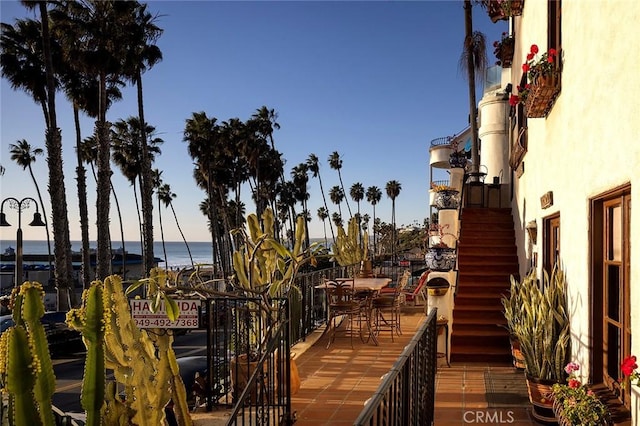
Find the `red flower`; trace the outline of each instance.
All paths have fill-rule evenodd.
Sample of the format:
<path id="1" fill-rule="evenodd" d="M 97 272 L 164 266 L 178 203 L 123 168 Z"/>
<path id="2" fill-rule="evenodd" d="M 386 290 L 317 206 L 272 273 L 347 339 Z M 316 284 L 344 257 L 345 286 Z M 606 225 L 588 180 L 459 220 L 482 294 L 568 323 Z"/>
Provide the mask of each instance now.
<path id="1" fill-rule="evenodd" d="M 553 56 L 548 56 L 547 58 L 547 62 L 549 63 L 553 63 L 554 61 L 554 60 Z"/>
<path id="2" fill-rule="evenodd" d="M 537 45 L 536 44 L 532 44 L 530 49 L 531 53 L 535 55 L 536 54 L 539 52 L 539 49 Z"/>
<path id="3" fill-rule="evenodd" d="M 522 68 L 523 72 L 528 72 L 530 68 L 529 64 L 527 63 L 526 63 L 522 65 Z"/>
<path id="4" fill-rule="evenodd" d="M 634 370 L 638 368 L 636 356 L 632 355 L 624 359 L 621 365 L 621 369 L 622 373 L 626 376 L 631 376 L 634 371 Z"/>
<path id="5" fill-rule="evenodd" d="M 510 96 L 509 103 L 512 106 L 517 106 L 520 101 L 518 95 L 513 95 L 513 94 Z"/>
<path id="6" fill-rule="evenodd" d="M 581 385 L 580 381 L 579 381 L 575 379 L 570 379 L 568 382 L 568 386 L 573 389 L 576 389 L 580 387 Z"/>
<path id="7" fill-rule="evenodd" d="M 556 49 L 552 48 L 550 48 L 548 52 L 549 56 L 556 56 L 557 54 L 557 53 Z"/>
<path id="8" fill-rule="evenodd" d="M 526 59 L 527 61 L 531 61 L 534 57 L 535 55 L 533 53 L 529 53 L 528 55 L 527 53 Z"/>
<path id="9" fill-rule="evenodd" d="M 499 43 L 498 41 L 494 41 L 493 46 L 494 47 L 498 47 Z"/>

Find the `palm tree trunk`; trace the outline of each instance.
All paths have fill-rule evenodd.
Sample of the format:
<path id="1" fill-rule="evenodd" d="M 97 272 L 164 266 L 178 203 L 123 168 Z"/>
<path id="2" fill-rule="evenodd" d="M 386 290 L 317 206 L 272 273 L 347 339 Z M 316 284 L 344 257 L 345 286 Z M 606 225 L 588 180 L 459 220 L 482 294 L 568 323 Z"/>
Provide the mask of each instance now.
<path id="1" fill-rule="evenodd" d="M 83 164 L 82 155 L 80 147 L 82 142 L 81 137 L 81 132 L 79 116 L 79 109 L 76 103 L 74 102 L 73 110 L 76 135 L 76 149 L 77 165 L 76 169 L 77 181 L 77 190 L 79 205 L 79 209 L 81 232 L 81 254 L 82 258 L 81 267 L 82 280 L 84 289 L 89 288 L 91 282 L 90 269 L 89 234 L 87 195 L 86 170 Z"/>
<path id="2" fill-rule="evenodd" d="M 172 203 L 170 203 L 170 207 L 172 211 L 176 224 L 184 242 L 189 255 L 192 267 L 194 267 L 194 263 L 191 251 L 189 245 L 181 228 L 179 224 L 178 218 Z"/>
<path id="3" fill-rule="evenodd" d="M 137 69 L 136 79 L 139 119 L 141 124 L 140 128 L 142 144 L 141 143 L 142 166 L 141 170 L 142 180 L 142 189 L 141 187 L 144 231 L 144 244 L 146 256 L 145 271 L 147 275 L 154 266 L 153 235 L 153 192 L 151 172 L 151 165 L 148 150 L 146 131 L 146 123 L 144 118 L 143 95 L 142 78 L 140 69 Z"/>
<path id="4" fill-rule="evenodd" d="M 52 264 L 51 248 L 50 239 L 50 234 L 47 215 L 45 210 L 41 192 L 34 175 L 33 170 L 29 163 L 28 167 L 30 175 L 35 186 L 39 202 L 42 209 L 42 215 L 44 219 L 47 241 L 48 256 L 49 278 L 51 282 Z M 52 283 L 49 281 L 48 286 Z"/>
<path id="5" fill-rule="evenodd" d="M 325 194 L 323 188 L 323 186 L 320 174 L 318 171 L 318 176 L 321 192 L 323 199 L 324 206 L 327 212 L 328 215 L 329 213 L 328 205 L 327 203 Z M 336 239 L 333 227 L 331 220 L 329 220 L 330 230 L 332 236 L 333 244 L 337 243 L 336 242 Z"/>
<path id="6" fill-rule="evenodd" d="M 169 270 L 168 264 L 168 260 L 164 235 L 163 223 L 161 209 L 161 201 L 159 197 L 158 198 L 158 210 L 160 229 L 162 245 L 165 262 L 165 269 Z"/>
<path id="7" fill-rule="evenodd" d="M 111 190 L 113 194 L 117 212 L 118 214 L 120 228 L 122 247 L 122 279 L 126 281 L 126 255 L 125 240 L 123 224 L 122 216 L 117 195 L 114 187 L 112 182 L 110 182 Z"/>
<path id="8" fill-rule="evenodd" d="M 471 171 L 476 174 L 479 170 L 479 150 L 476 106 L 475 77 L 475 73 L 474 58 L 472 54 L 467 54 L 468 87 L 469 93 L 470 126 L 471 130 L 471 161 L 472 159 Z M 465 49 L 471 49 L 473 31 L 472 18 L 472 7 L 471 0 L 464 0 L 465 18 Z"/>

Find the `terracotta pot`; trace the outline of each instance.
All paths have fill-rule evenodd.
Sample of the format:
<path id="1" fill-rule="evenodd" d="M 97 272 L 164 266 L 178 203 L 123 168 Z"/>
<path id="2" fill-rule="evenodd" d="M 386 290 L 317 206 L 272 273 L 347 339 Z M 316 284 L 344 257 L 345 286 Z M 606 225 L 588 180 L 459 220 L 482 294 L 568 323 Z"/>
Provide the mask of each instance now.
<path id="1" fill-rule="evenodd" d="M 557 424 L 557 419 L 553 410 L 553 399 L 552 388 L 553 384 L 560 383 L 559 381 L 540 379 L 526 375 L 526 382 L 530 401 L 533 406 L 533 410 L 532 414 L 535 419 L 546 424 Z"/>

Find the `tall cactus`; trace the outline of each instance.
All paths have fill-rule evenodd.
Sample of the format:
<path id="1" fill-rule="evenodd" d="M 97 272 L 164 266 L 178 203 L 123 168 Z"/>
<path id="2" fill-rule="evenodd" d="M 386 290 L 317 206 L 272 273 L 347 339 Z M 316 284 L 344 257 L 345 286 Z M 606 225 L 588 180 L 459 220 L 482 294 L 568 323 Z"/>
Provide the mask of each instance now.
<path id="1" fill-rule="evenodd" d="M 83 294 L 83 308 L 71 310 L 67 315 L 67 322 L 69 326 L 81 332 L 87 350 L 81 394 L 81 403 L 87 415 L 87 426 L 97 426 L 101 424 L 101 412 L 104 404 L 106 375 L 105 370 L 105 352 L 104 348 L 105 314 L 103 302 L 103 288 L 99 282 L 94 282 L 88 290 Z"/>
<path id="2" fill-rule="evenodd" d="M 9 392 L 11 411 L 9 415 L 11 424 L 17 426 L 48 425 L 54 425 L 52 406 L 52 397 L 55 390 L 55 377 L 52 364 L 45 332 L 41 319 L 44 314 L 43 291 L 41 284 L 34 282 L 26 282 L 18 289 L 14 289 L 13 295 L 13 317 L 15 325 L 5 332 L 0 340 L 0 373 L 4 387 Z"/>
<path id="3" fill-rule="evenodd" d="M 186 392 L 178 371 L 176 357 L 172 348 L 173 336 L 163 330 L 156 330 L 153 334 L 138 328 L 130 314 L 129 303 L 122 286 L 121 278 L 115 275 L 105 278 L 104 282 L 96 281 L 83 296 L 84 303 L 83 308 L 71 311 L 67 318 L 68 323 L 82 332 L 87 350 L 87 363 L 85 367 L 82 402 L 89 417 L 89 408 L 101 416 L 103 424 L 130 424 L 142 426 L 154 426 L 165 423 L 164 408 L 172 398 L 180 425 L 192 425 L 186 402 Z M 105 368 L 113 370 L 116 383 L 108 383 L 106 390 L 100 387 Z M 119 395 L 120 388 L 124 390 L 124 399 Z M 88 395 L 83 395 L 86 387 Z M 101 401 L 106 402 L 102 408 Z M 92 388 L 95 394 L 90 394 Z"/>
<path id="4" fill-rule="evenodd" d="M 364 230 L 360 239 L 360 226 L 356 217 L 354 217 L 349 220 L 347 231 L 342 227 L 339 227 L 336 242 L 333 246 L 332 250 L 333 258 L 342 266 L 350 266 L 359 264 L 362 260 L 367 260 L 368 256 L 368 233 Z"/>

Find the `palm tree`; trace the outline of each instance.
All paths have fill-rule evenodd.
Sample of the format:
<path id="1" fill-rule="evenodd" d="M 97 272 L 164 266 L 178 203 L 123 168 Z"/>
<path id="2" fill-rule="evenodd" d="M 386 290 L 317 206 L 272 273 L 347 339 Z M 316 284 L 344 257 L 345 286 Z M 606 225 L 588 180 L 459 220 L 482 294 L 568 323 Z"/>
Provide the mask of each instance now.
<path id="1" fill-rule="evenodd" d="M 43 154 L 43 150 L 40 148 L 32 148 L 30 144 L 25 140 L 23 139 L 14 144 L 9 145 L 11 156 L 11 160 L 15 161 L 24 170 L 28 168 L 31 178 L 35 186 L 39 201 L 42 208 L 42 216 L 44 216 L 44 220 L 47 239 L 48 258 L 49 270 L 49 278 L 51 278 L 52 266 L 51 253 L 50 236 L 47 217 L 41 193 L 38 183 L 33 172 L 32 165 L 36 160 L 36 157 Z"/>
<path id="2" fill-rule="evenodd" d="M 325 247 L 328 247 L 327 233 L 326 228 L 326 220 L 329 216 L 327 209 L 324 207 L 319 207 L 317 211 L 317 215 L 319 219 L 323 222 L 324 237 L 325 243 Z"/>
<path id="3" fill-rule="evenodd" d="M 293 168 L 291 174 L 295 188 L 295 196 L 296 200 L 300 201 L 302 205 L 302 214 L 305 218 L 309 217 L 307 206 L 307 202 L 310 196 L 307 188 L 308 178 L 308 165 L 305 163 L 300 163 Z M 310 243 L 309 238 L 308 226 L 305 226 L 305 239 L 306 247 L 309 247 Z M 295 228 L 294 233 L 295 235 Z"/>
<path id="4" fill-rule="evenodd" d="M 392 262 L 395 262 L 396 258 L 396 246 L 395 248 L 396 240 L 396 229 L 395 206 L 395 200 L 399 194 L 402 188 L 400 183 L 396 180 L 392 180 L 386 183 L 386 193 L 388 197 L 392 200 L 392 229 L 393 229 L 391 242 L 392 244 Z"/>
<path id="5" fill-rule="evenodd" d="M 99 89 L 97 80 L 72 68 L 70 64 L 60 61 L 60 77 L 66 97 L 72 103 L 76 141 L 76 170 L 77 192 L 79 207 L 79 213 L 81 233 L 81 271 L 83 284 L 87 289 L 91 282 L 90 246 L 89 237 L 89 223 L 87 197 L 87 187 L 86 170 L 83 163 L 90 161 L 83 158 L 83 145 L 80 121 L 80 110 L 95 119 L 98 114 L 98 107 L 99 103 L 98 94 Z M 110 105 L 113 101 L 123 98 L 119 88 L 123 83 L 115 79 L 108 82 L 107 93 L 107 104 Z M 54 26 L 53 33 L 57 31 Z"/>
<path id="6" fill-rule="evenodd" d="M 378 187 L 374 186 L 367 187 L 366 195 L 367 201 L 372 205 L 373 209 L 373 225 L 372 229 L 374 250 L 373 249 L 374 257 L 377 253 L 376 248 L 376 205 L 380 202 L 382 195 L 382 191 Z"/>
<path id="7" fill-rule="evenodd" d="M 465 20 L 465 37 L 463 49 L 460 59 L 460 67 L 467 72 L 469 96 L 470 119 L 471 135 L 472 173 L 478 173 L 480 164 L 479 151 L 477 117 L 476 84 L 476 79 L 481 81 L 483 77 L 483 73 L 487 66 L 486 45 L 485 37 L 481 32 L 473 31 L 472 10 L 471 0 L 464 0 Z"/>
<path id="8" fill-rule="evenodd" d="M 151 68 L 162 60 L 162 54 L 156 43 L 163 31 L 155 23 L 157 17 L 150 14 L 147 10 L 147 5 L 136 2 L 136 8 L 133 22 L 129 22 L 128 28 L 130 32 L 129 46 L 125 61 L 125 73 L 135 85 L 137 90 L 138 118 L 140 123 L 146 123 L 144 113 L 142 75 L 146 70 Z M 140 144 L 141 152 L 140 164 L 141 198 L 143 218 L 143 242 L 144 246 L 143 257 L 145 270 L 147 274 L 154 266 L 153 239 L 153 207 L 152 156 L 146 143 Z M 140 126 L 140 141 L 147 141 L 146 126 Z"/>
<path id="9" fill-rule="evenodd" d="M 309 155 L 307 160 L 307 164 L 311 173 L 314 178 L 318 178 L 320 186 L 321 193 L 323 200 L 324 207 L 327 214 L 327 216 L 329 211 L 327 202 L 323 187 L 321 176 L 319 170 L 319 160 L 317 156 L 313 153 Z M 333 241 L 335 244 L 335 236 L 332 224 L 329 223 Z"/>
<path id="10" fill-rule="evenodd" d="M 337 170 L 341 187 L 344 195 L 345 189 L 342 178 L 341 173 L 342 163 L 342 159 L 340 158 L 340 154 L 335 150 L 330 156 L 328 160 L 331 168 Z M 345 201 L 349 212 L 349 216 L 352 217 L 351 210 L 347 199 L 345 197 Z"/>
<path id="11" fill-rule="evenodd" d="M 177 196 L 176 194 L 172 192 L 170 186 L 167 184 L 162 184 L 157 190 L 159 202 L 160 201 L 164 203 L 165 207 L 170 207 L 174 217 L 177 226 L 183 240 L 185 244 L 191 263 L 192 267 L 194 266 L 193 257 L 186 239 L 184 234 L 181 228 L 172 202 Z M 165 259 L 167 258 L 165 252 Z M 164 238 L 163 243 L 164 245 Z"/>
<path id="12" fill-rule="evenodd" d="M 341 216 L 340 213 L 334 212 L 332 215 L 332 220 L 335 226 L 338 228 L 342 226 L 343 226 L 343 221 Z"/>
<path id="13" fill-rule="evenodd" d="M 341 187 L 336 185 L 331 188 L 330 187 L 329 195 L 332 202 L 338 206 L 339 215 L 342 216 L 341 207 L 341 203 L 345 198 L 345 194 L 342 188 Z"/>
<path id="14" fill-rule="evenodd" d="M 41 22 L 18 20 L 15 27 L 2 23 L 1 50 L 0 62 L 2 69 L 2 75 L 8 78 L 12 88 L 27 91 L 42 108 L 46 126 L 45 140 L 49 178 L 48 186 L 52 208 L 52 222 L 54 238 L 55 272 L 56 287 L 58 288 L 58 308 L 66 311 L 69 307 L 69 289 L 73 287 L 71 248 L 62 156 L 62 143 L 56 115 L 55 94 L 57 83 L 54 73 L 52 58 L 52 43 L 50 35 L 47 2 L 23 2 L 26 8 L 39 7 Z"/>
<path id="15" fill-rule="evenodd" d="M 351 186 L 350 191 L 350 195 L 353 200 L 357 203 L 357 213 L 356 215 L 359 226 L 361 226 L 361 221 L 362 219 L 360 213 L 360 203 L 364 198 L 365 191 L 363 186 L 360 182 L 356 182 Z M 361 233 L 360 236 L 361 239 Z"/>
<path id="16" fill-rule="evenodd" d="M 51 14 L 51 19 L 59 28 L 65 57 L 74 59 L 70 63 L 79 71 L 98 78 L 99 84 L 99 109 L 95 133 L 98 144 L 97 169 L 98 177 L 96 211 L 97 235 L 96 278 L 102 279 L 111 273 L 110 230 L 109 232 L 111 178 L 109 125 L 106 120 L 107 106 L 107 82 L 123 73 L 122 65 L 127 53 L 132 47 L 132 23 L 136 9 L 136 2 L 86 0 L 82 2 L 57 2 Z"/>

